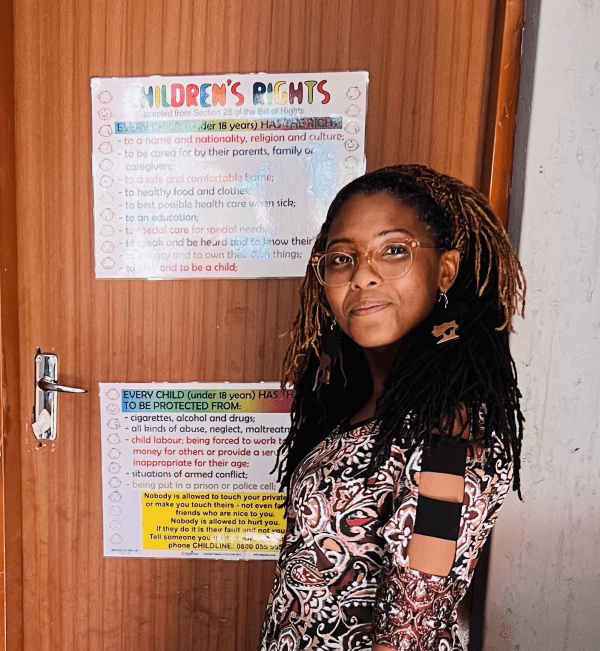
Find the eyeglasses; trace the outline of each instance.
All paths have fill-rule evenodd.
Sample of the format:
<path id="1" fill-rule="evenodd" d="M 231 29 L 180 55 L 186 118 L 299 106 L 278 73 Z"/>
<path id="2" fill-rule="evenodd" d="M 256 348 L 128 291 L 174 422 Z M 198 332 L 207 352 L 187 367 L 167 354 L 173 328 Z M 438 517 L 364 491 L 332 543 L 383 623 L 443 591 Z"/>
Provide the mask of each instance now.
<path id="1" fill-rule="evenodd" d="M 410 239 L 399 241 L 387 242 L 380 247 L 363 252 L 330 251 L 314 254 L 311 259 L 311 263 L 315 271 L 318 280 L 322 285 L 330 287 L 341 287 L 351 282 L 358 265 L 359 256 L 364 255 L 372 269 L 381 279 L 398 279 L 410 273 L 418 248 L 437 248 L 435 244 Z"/>

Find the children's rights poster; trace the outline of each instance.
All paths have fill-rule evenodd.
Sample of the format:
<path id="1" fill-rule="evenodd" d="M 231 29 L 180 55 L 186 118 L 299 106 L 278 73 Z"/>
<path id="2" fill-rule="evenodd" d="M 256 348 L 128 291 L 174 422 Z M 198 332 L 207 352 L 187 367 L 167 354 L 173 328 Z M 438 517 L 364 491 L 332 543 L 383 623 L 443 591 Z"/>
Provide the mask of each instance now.
<path id="1" fill-rule="evenodd" d="M 95 78 L 91 80 L 96 278 L 143 278 L 154 279 L 287 277 L 304 275 L 314 238 L 324 220 L 328 206 L 339 189 L 365 171 L 365 126 L 368 72 L 317 73 L 121 78 Z"/>
<path id="2" fill-rule="evenodd" d="M 284 510 L 280 507 L 284 500 L 273 473 L 278 448 L 288 433 L 292 391 L 282 391 L 276 383 L 240 384 L 157 384 L 100 383 L 99 387 L 101 416 L 104 545 L 104 556 L 137 557 L 240 559 L 265 559 L 277 557 L 285 528 Z"/>

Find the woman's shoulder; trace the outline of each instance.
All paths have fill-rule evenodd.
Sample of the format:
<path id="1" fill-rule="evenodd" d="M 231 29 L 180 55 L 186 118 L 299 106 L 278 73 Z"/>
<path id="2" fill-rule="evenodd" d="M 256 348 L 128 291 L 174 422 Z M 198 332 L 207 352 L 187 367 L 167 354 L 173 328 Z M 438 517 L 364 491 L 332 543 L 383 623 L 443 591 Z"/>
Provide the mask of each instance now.
<path id="1" fill-rule="evenodd" d="M 376 426 L 377 419 L 374 415 L 369 417 L 356 419 L 351 417 L 346 417 L 338 424 L 334 430 L 334 432 L 342 433 L 346 433 L 367 428 L 371 430 Z"/>

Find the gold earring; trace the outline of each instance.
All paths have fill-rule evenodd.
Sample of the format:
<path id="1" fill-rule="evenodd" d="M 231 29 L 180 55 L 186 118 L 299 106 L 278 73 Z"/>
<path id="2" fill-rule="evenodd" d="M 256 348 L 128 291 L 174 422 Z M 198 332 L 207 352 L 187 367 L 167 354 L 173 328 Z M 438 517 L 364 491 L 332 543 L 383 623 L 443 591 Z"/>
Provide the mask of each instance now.
<path id="1" fill-rule="evenodd" d="M 439 338 L 437 345 L 444 343 L 460 338 L 457 331 L 462 321 L 462 318 L 467 309 L 466 304 L 462 303 L 456 304 L 449 308 L 448 305 L 449 301 L 446 292 L 441 292 L 437 302 L 444 302 L 444 311 L 443 315 L 444 321 L 439 325 L 434 326 L 432 333 L 434 337 Z"/>

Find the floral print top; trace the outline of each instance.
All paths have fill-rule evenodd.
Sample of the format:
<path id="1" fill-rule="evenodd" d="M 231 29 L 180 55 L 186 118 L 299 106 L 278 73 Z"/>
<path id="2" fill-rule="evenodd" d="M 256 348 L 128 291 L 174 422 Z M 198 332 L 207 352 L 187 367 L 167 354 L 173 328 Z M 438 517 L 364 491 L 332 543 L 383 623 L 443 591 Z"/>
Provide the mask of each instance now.
<path id="1" fill-rule="evenodd" d="M 313 450 L 301 463 L 293 476 L 287 528 L 263 625 L 259 651 L 333 650 L 370 651 L 374 642 L 404 651 L 463 651 L 458 632 L 456 606 L 466 592 L 482 546 L 491 529 L 512 479 L 512 466 L 502 448 L 493 450 L 497 460 L 493 476 L 486 472 L 486 450 L 469 443 L 460 531 L 454 565 L 447 578 L 430 575 L 408 568 L 407 548 L 415 519 L 422 446 L 409 452 L 394 446 L 389 459 L 372 477 L 367 472 L 377 426 L 372 421 L 346 430 L 339 427 Z"/>

